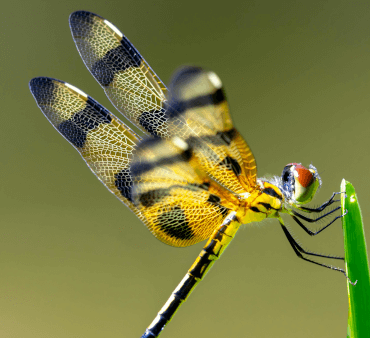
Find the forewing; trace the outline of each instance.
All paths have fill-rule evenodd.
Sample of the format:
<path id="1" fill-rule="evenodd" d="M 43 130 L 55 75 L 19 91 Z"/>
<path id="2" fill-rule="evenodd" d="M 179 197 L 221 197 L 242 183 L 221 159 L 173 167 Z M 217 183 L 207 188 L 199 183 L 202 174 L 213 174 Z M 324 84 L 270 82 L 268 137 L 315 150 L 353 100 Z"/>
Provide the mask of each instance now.
<path id="1" fill-rule="evenodd" d="M 235 193 L 251 192 L 256 184 L 257 171 L 254 157 L 249 147 L 237 130 L 233 126 L 229 110 L 220 79 L 215 73 L 196 67 L 184 67 L 175 74 L 170 86 L 171 99 L 170 103 L 173 108 L 168 110 L 169 122 L 168 122 L 170 134 L 183 138 L 194 150 L 204 170 L 224 186 Z"/>
<path id="2" fill-rule="evenodd" d="M 107 96 L 119 111 L 134 124 L 146 133 L 163 137 L 168 137 L 164 103 L 166 99 L 166 87 L 128 39 L 111 23 L 98 15 L 84 11 L 78 11 L 71 14 L 70 19 L 70 28 L 78 50 L 85 64 L 95 78 L 103 88 Z"/>
<path id="3" fill-rule="evenodd" d="M 153 234 L 164 243 L 174 246 L 182 247 L 194 244 L 209 238 L 213 232 L 222 222 L 230 210 L 234 207 L 237 202 L 236 198 L 213 182 L 202 170 L 191 148 L 182 140 L 178 138 L 167 140 L 153 138 L 140 143 L 135 152 L 134 160 L 131 169 L 134 180 L 133 194 L 135 203 L 143 216 L 142 220 Z"/>
<path id="4" fill-rule="evenodd" d="M 132 178 L 130 172 L 131 155 L 136 145 L 140 139 L 132 130 L 97 102 L 83 92 L 71 85 L 62 81 L 45 77 L 40 77 L 30 80 L 30 89 L 39 107 L 50 122 L 75 148 L 81 155 L 92 171 L 105 186 L 140 217 L 139 213 L 132 201 Z"/>

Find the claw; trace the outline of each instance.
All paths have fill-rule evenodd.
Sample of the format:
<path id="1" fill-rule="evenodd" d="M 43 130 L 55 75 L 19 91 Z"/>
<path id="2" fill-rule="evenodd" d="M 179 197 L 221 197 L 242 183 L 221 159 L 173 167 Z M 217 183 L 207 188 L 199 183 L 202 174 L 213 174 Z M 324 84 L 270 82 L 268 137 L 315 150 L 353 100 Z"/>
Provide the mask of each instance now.
<path id="1" fill-rule="evenodd" d="M 344 193 L 345 194 L 345 198 L 349 197 L 347 195 L 345 190 L 344 192 L 340 192 L 340 193 Z"/>
<path id="2" fill-rule="evenodd" d="M 345 271 L 343 271 L 343 272 L 346 277 L 348 281 L 351 285 L 356 285 L 358 281 L 357 279 L 355 282 L 353 282 L 351 281 Z"/>

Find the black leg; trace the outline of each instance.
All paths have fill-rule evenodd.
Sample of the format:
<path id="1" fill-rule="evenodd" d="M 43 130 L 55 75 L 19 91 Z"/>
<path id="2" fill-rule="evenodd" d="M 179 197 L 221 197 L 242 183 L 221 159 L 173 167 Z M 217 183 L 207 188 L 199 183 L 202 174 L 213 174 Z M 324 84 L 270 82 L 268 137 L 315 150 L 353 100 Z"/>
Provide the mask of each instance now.
<path id="1" fill-rule="evenodd" d="M 280 224 L 282 228 L 282 229 L 294 251 L 298 257 L 304 260 L 329 269 L 343 273 L 351 284 L 354 285 L 358 282 L 357 281 L 353 283 L 348 277 L 346 273 L 343 269 L 329 265 L 323 264 L 307 258 L 302 255 L 302 253 L 304 254 L 321 257 L 334 259 L 338 259 L 345 260 L 343 259 L 345 258 L 326 255 L 322 255 L 318 254 L 308 251 L 304 250 L 296 241 L 282 222 L 280 220 Z"/>
<path id="2" fill-rule="evenodd" d="M 292 210 L 292 213 L 296 216 L 304 220 L 305 221 L 312 223 L 316 222 L 328 216 L 341 208 L 340 206 L 338 207 L 337 207 L 323 215 L 317 218 L 313 219 L 307 217 L 303 215 L 302 215 L 294 210 Z"/>
<path id="3" fill-rule="evenodd" d="M 321 219 L 331 214 L 337 210 L 341 208 L 342 207 L 339 207 L 316 219 L 311 219 L 304 216 L 300 214 L 293 210 L 291 215 L 294 220 L 300 225 L 302 229 L 306 231 L 309 235 L 313 236 L 318 234 L 328 227 L 336 220 L 339 218 L 343 217 L 345 215 L 340 215 L 336 217 L 330 222 L 319 230 L 315 232 L 312 231 L 305 226 L 297 217 L 298 217 L 306 221 L 311 223 L 316 222 Z"/>
<path id="4" fill-rule="evenodd" d="M 317 213 L 322 211 L 327 207 L 333 203 L 341 201 L 339 200 L 334 200 L 334 198 L 337 194 L 341 194 L 343 192 L 334 192 L 330 199 L 326 202 L 324 203 L 320 206 L 316 208 L 299 207 L 299 211 L 300 210 L 311 213 L 317 212 Z"/>
<path id="5" fill-rule="evenodd" d="M 284 225 L 280 223 L 285 234 L 287 238 L 293 249 L 299 257 L 305 260 L 307 260 L 319 265 L 323 265 L 323 264 L 309 260 L 302 256 L 301 252 L 302 253 L 313 256 L 327 258 L 333 259 L 344 260 L 344 258 L 342 257 L 327 255 L 318 254 L 313 252 L 308 251 L 302 248 L 293 237 L 288 230 L 285 225 Z"/>

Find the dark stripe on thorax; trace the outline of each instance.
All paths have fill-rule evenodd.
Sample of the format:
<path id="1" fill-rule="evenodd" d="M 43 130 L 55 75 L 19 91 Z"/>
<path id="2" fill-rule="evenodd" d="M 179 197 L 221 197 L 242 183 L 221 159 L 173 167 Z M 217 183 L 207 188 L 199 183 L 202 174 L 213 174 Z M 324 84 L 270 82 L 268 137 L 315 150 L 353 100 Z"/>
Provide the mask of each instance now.
<path id="1" fill-rule="evenodd" d="M 278 209 L 273 208 L 270 204 L 261 202 L 257 203 L 260 204 L 264 206 L 267 210 L 272 210 L 270 209 L 276 210 L 280 210 Z"/>
<path id="2" fill-rule="evenodd" d="M 282 200 L 282 196 L 277 193 L 276 192 L 273 188 L 267 188 L 263 190 L 262 193 L 264 193 L 273 197 L 275 197 L 279 199 L 280 200 Z"/>

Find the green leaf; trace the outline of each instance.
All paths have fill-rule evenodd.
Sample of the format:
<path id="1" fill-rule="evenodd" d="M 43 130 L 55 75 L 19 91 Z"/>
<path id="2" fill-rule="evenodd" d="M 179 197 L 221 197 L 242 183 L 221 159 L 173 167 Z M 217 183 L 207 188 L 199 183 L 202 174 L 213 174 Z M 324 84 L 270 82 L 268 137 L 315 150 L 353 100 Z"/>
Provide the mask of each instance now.
<path id="1" fill-rule="evenodd" d="M 357 281 L 356 285 L 352 285 L 347 279 L 347 287 L 349 303 L 349 312 L 347 333 L 347 337 L 354 338 L 361 338 L 370 337 L 370 285 L 369 268 L 365 238 L 361 212 L 356 193 L 352 184 L 343 179 L 341 185 L 341 191 L 346 193 L 341 195 L 342 214 L 347 213 L 342 219 L 343 230 L 344 234 L 345 257 L 346 269 L 349 279 L 354 282 Z"/>

